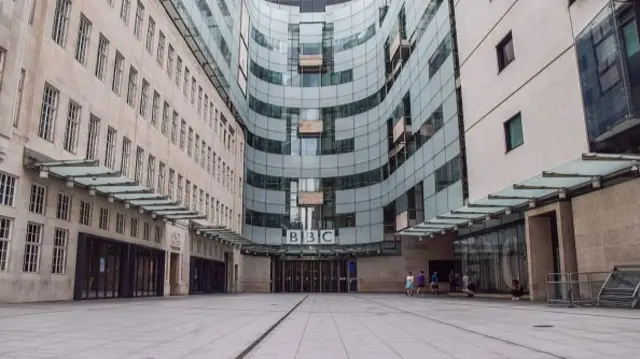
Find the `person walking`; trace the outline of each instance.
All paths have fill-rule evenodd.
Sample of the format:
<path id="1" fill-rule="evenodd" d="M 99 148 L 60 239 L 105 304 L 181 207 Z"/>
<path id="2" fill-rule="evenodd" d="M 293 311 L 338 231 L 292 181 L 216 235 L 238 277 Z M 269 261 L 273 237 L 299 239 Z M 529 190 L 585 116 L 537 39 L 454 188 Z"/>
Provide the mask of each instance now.
<path id="1" fill-rule="evenodd" d="M 423 271 L 420 271 L 420 272 L 416 279 L 416 284 L 417 288 L 416 290 L 416 294 L 418 297 L 423 290 L 424 290 L 425 284 L 425 276 Z"/>
<path id="2" fill-rule="evenodd" d="M 431 288 L 432 294 L 439 294 L 439 279 L 437 271 L 434 271 L 431 277 Z"/>
<path id="3" fill-rule="evenodd" d="M 455 274 L 453 270 L 451 270 L 448 277 L 449 281 L 449 292 L 455 292 L 456 284 L 457 286 Z"/>
<path id="4" fill-rule="evenodd" d="M 406 296 L 413 296 L 414 284 L 414 282 L 415 280 L 413 275 L 412 272 L 408 272 L 408 274 L 405 280 L 405 292 Z"/>

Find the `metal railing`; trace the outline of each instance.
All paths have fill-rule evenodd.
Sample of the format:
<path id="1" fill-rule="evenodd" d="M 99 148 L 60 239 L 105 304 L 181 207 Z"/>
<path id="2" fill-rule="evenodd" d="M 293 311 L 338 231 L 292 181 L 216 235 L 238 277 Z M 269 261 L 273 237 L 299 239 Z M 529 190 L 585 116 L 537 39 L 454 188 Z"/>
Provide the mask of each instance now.
<path id="1" fill-rule="evenodd" d="M 569 272 L 567 273 L 548 273 L 546 281 L 547 305 L 554 306 L 564 306 L 569 307 L 580 306 L 597 305 L 598 300 L 601 288 L 609 276 L 610 272 Z"/>

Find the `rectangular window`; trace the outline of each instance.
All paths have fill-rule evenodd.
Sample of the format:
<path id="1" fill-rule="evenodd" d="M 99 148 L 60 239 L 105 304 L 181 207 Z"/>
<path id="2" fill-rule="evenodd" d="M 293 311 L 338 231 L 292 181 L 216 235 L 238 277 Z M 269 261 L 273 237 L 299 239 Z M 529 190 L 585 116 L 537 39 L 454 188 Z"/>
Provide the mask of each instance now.
<path id="1" fill-rule="evenodd" d="M 129 176 L 129 170 L 128 172 L 131 153 L 131 142 L 127 137 L 123 138 L 122 149 L 122 153 L 120 171 L 122 175 L 126 177 Z"/>
<path id="2" fill-rule="evenodd" d="M 184 150 L 185 149 L 186 131 L 186 122 L 185 120 L 181 120 L 180 133 L 180 141 L 179 145 L 180 149 Z"/>
<path id="3" fill-rule="evenodd" d="M 166 72 L 170 79 L 171 78 L 173 71 L 175 52 L 175 51 L 172 45 L 170 43 L 168 46 L 168 53 L 167 57 Z"/>
<path id="4" fill-rule="evenodd" d="M 13 123 L 13 127 L 18 128 L 21 112 L 21 106 L 24 92 L 24 88 L 26 75 L 26 70 L 22 68 L 20 72 L 16 97 L 14 106 Z M 0 48 L 0 89 L 1 91 L 2 79 L 4 71 L 4 57 L 7 53 L 3 53 Z"/>
<path id="5" fill-rule="evenodd" d="M 121 93 L 121 87 L 124 71 L 124 62 L 125 60 L 122 54 L 117 51 L 116 52 L 114 63 L 114 71 L 112 85 L 112 90 L 115 94 L 120 95 Z"/>
<path id="6" fill-rule="evenodd" d="M 109 229 L 110 216 L 109 209 L 105 208 L 100 208 L 99 227 L 100 229 L 107 230 Z"/>
<path id="7" fill-rule="evenodd" d="M 500 42 L 496 47 L 498 63 L 499 72 L 506 68 L 509 64 L 515 60 L 514 45 L 513 43 L 512 32 L 509 32 Z"/>
<path id="8" fill-rule="evenodd" d="M 159 244 L 162 243 L 162 230 L 160 226 L 159 225 L 155 225 L 154 228 L 154 242 Z"/>
<path id="9" fill-rule="evenodd" d="M 182 60 L 180 56 L 177 56 L 176 67 L 176 72 L 175 83 L 178 87 L 179 86 L 181 82 L 182 68 L 183 65 Z"/>
<path id="10" fill-rule="evenodd" d="M 85 201 L 83 199 L 80 203 L 80 208 L 79 223 L 83 225 L 90 226 L 92 225 L 92 223 L 93 203 L 89 201 Z"/>
<path id="11" fill-rule="evenodd" d="M 123 23 L 128 24 L 129 16 L 129 12 L 131 4 L 131 0 L 122 0 L 120 12 L 120 18 L 125 22 Z"/>
<path id="12" fill-rule="evenodd" d="M 96 62 L 95 72 L 95 76 L 102 81 L 104 80 L 106 72 L 106 65 L 108 61 L 108 52 L 110 43 L 103 34 L 100 34 L 99 39 Z"/>
<path id="13" fill-rule="evenodd" d="M 108 127 L 107 133 L 105 153 L 105 159 L 104 163 L 106 167 L 110 168 L 115 170 L 116 152 L 117 135 L 117 131 L 112 127 Z"/>
<path id="14" fill-rule="evenodd" d="M 125 230 L 125 214 L 121 212 L 116 214 L 116 233 L 120 234 L 124 234 Z"/>
<path id="15" fill-rule="evenodd" d="M 211 175 L 212 155 L 212 149 L 209 145 L 207 148 L 207 173 L 210 173 Z"/>
<path id="16" fill-rule="evenodd" d="M 130 221 L 130 236 L 133 237 L 138 237 L 139 229 L 139 222 L 138 218 L 134 217 L 132 217 Z"/>
<path id="17" fill-rule="evenodd" d="M 63 142 L 63 148 L 67 151 L 75 154 L 77 150 L 79 125 L 80 125 L 81 108 L 78 104 L 71 100 L 70 99 L 68 106 L 68 112 L 65 131 L 65 134 Z"/>
<path id="18" fill-rule="evenodd" d="M 194 132 L 193 130 L 190 126 L 189 128 L 188 135 L 187 150 L 187 154 L 190 158 L 192 155 L 193 140 Z"/>
<path id="19" fill-rule="evenodd" d="M 208 116 L 210 115 L 209 108 L 209 101 L 208 96 L 206 93 L 204 96 L 204 100 L 203 119 L 206 125 L 207 122 L 208 124 Z"/>
<path id="20" fill-rule="evenodd" d="M 53 249 L 52 262 L 52 274 L 66 274 L 67 251 L 69 236 L 69 230 L 60 228 L 55 228 L 54 237 Z"/>
<path id="21" fill-rule="evenodd" d="M 144 6 L 143 5 L 140 1 L 138 1 L 136 10 L 134 26 L 134 34 L 137 39 L 141 39 L 141 33 L 142 29 L 145 10 Z"/>
<path id="22" fill-rule="evenodd" d="M 177 180 L 177 188 L 176 193 L 177 197 L 176 199 L 178 203 L 182 204 L 183 196 L 183 176 L 179 174 L 178 173 Z"/>
<path id="23" fill-rule="evenodd" d="M 172 124 L 170 137 L 171 139 L 171 143 L 175 144 L 177 143 L 178 129 L 178 117 L 179 117 L 178 113 L 174 110 L 172 114 Z"/>
<path id="24" fill-rule="evenodd" d="M 54 141 L 55 124 L 57 113 L 59 94 L 59 90 L 47 83 L 45 83 L 41 108 L 38 132 L 38 136 L 50 142 Z"/>
<path id="25" fill-rule="evenodd" d="M 157 63 L 161 66 L 163 65 L 165 48 L 165 43 L 166 39 L 164 33 L 161 31 L 159 31 L 159 35 L 157 51 Z"/>
<path id="26" fill-rule="evenodd" d="M 11 230 L 12 220 L 9 218 L 0 216 L 0 272 L 8 270 L 9 249 L 9 245 L 11 237 Z"/>
<path id="27" fill-rule="evenodd" d="M 44 186 L 36 184 L 32 184 L 30 192 L 29 207 L 29 211 L 33 213 L 40 214 L 44 214 L 46 202 L 46 189 Z"/>
<path id="28" fill-rule="evenodd" d="M 152 190 L 156 189 L 155 188 L 155 169 L 156 171 L 155 164 L 155 158 L 153 155 L 149 155 L 148 157 L 147 174 L 147 178 L 146 187 L 150 188 Z"/>
<path id="29" fill-rule="evenodd" d="M 100 129 L 100 125 L 101 119 L 90 113 L 90 117 L 88 129 L 88 134 L 86 150 L 86 159 L 97 159 L 98 151 L 98 145 Z"/>
<path id="30" fill-rule="evenodd" d="M 174 196 L 175 192 L 174 193 L 175 179 L 175 172 L 174 170 L 170 168 L 169 171 L 167 196 L 172 200 L 174 200 Z"/>
<path id="31" fill-rule="evenodd" d="M 197 112 L 200 114 L 202 111 L 203 91 L 203 90 L 201 86 L 199 86 L 198 89 L 197 109 Z"/>
<path id="32" fill-rule="evenodd" d="M 0 205 L 13 207 L 14 203 L 17 178 L 14 176 L 1 172 L 0 173 Z"/>
<path id="33" fill-rule="evenodd" d="M 36 273 L 39 271 L 39 265 L 43 231 L 43 224 L 28 223 L 27 225 L 25 243 L 23 266 L 23 272 Z"/>
<path id="34" fill-rule="evenodd" d="M 148 100 L 150 88 L 150 84 L 145 80 L 147 79 L 143 79 L 142 83 L 141 92 L 141 96 L 139 108 L 139 114 L 144 118 L 146 118 L 147 114 L 148 104 Z"/>
<path id="35" fill-rule="evenodd" d="M 137 145 L 136 156 L 134 175 L 134 180 L 139 183 L 142 183 L 143 171 L 144 164 L 143 163 L 144 153 L 144 149 Z"/>
<path id="36" fill-rule="evenodd" d="M 185 185 L 185 194 L 184 198 L 186 207 L 189 208 L 191 207 L 191 182 L 188 180 L 186 180 Z"/>
<path id="37" fill-rule="evenodd" d="M 195 138 L 195 147 L 194 156 L 194 160 L 196 163 L 196 165 L 199 161 L 200 155 L 200 142 L 199 135 L 196 135 Z"/>
<path id="38" fill-rule="evenodd" d="M 162 121 L 161 126 L 161 133 L 166 137 L 168 133 L 169 119 L 169 114 L 170 108 L 169 104 L 165 101 L 163 105 Z"/>
<path id="39" fill-rule="evenodd" d="M 92 23 L 82 14 L 80 18 L 80 23 L 78 29 L 77 39 L 75 53 L 75 59 L 83 65 L 86 65 L 87 55 L 89 46 Z"/>
<path id="40" fill-rule="evenodd" d="M 151 232 L 150 228 L 150 224 L 148 222 L 144 222 L 146 223 L 143 223 L 143 240 L 149 241 L 150 239 L 150 232 Z"/>
<path id="41" fill-rule="evenodd" d="M 206 144 L 204 140 L 201 143 L 200 164 L 202 169 L 205 169 L 206 163 L 205 164 L 206 158 L 205 156 L 206 152 Z"/>
<path id="42" fill-rule="evenodd" d="M 516 148 L 524 143 L 522 121 L 520 112 L 514 116 L 504 123 L 504 131 L 505 135 L 506 153 Z"/>
<path id="43" fill-rule="evenodd" d="M 192 77 L 191 80 L 191 97 L 190 101 L 192 106 L 195 106 L 196 102 L 196 86 L 197 86 L 195 77 Z"/>
<path id="44" fill-rule="evenodd" d="M 149 17 L 147 32 L 146 36 L 145 47 L 149 54 L 152 54 L 154 42 L 155 32 L 155 22 L 153 18 Z"/>
<path id="45" fill-rule="evenodd" d="M 158 119 L 160 108 L 160 94 L 156 91 L 154 91 L 152 102 L 151 123 L 156 129 L 158 126 Z"/>
<path id="46" fill-rule="evenodd" d="M 161 195 L 165 195 L 165 185 L 166 167 L 165 163 L 161 162 L 159 162 L 158 175 L 158 180 L 157 187 L 158 191 Z"/>
<path id="47" fill-rule="evenodd" d="M 138 71 L 132 66 L 130 66 L 129 73 L 128 81 L 127 98 L 127 102 L 130 106 L 130 107 L 134 108 L 136 102 L 137 92 Z"/>
<path id="48" fill-rule="evenodd" d="M 69 221 L 70 219 L 71 208 L 72 200 L 70 195 L 60 192 L 58 194 L 56 212 L 56 218 L 59 219 Z"/>
<path id="49" fill-rule="evenodd" d="M 56 0 L 56 5 L 54 13 L 53 27 L 52 32 L 52 38 L 54 42 L 63 47 L 66 45 L 67 34 L 69 23 L 69 19 L 71 10 L 72 0 Z"/>
<path id="50" fill-rule="evenodd" d="M 185 69 L 183 85 L 183 94 L 184 96 L 188 96 L 188 90 L 189 84 L 190 72 L 188 68 L 186 66 Z"/>

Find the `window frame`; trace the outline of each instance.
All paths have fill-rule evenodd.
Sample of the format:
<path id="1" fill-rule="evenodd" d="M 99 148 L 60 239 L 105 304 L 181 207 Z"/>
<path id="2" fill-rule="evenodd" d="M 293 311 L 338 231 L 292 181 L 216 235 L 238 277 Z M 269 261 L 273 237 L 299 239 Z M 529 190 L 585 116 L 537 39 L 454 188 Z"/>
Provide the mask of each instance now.
<path id="1" fill-rule="evenodd" d="M 520 111 L 506 120 L 503 124 L 505 143 L 505 153 L 508 153 L 523 145 L 524 143 L 524 131 L 522 121 L 522 115 Z M 520 128 L 521 142 L 517 144 L 513 144 L 511 136 L 511 125 L 517 120 L 519 120 Z"/>

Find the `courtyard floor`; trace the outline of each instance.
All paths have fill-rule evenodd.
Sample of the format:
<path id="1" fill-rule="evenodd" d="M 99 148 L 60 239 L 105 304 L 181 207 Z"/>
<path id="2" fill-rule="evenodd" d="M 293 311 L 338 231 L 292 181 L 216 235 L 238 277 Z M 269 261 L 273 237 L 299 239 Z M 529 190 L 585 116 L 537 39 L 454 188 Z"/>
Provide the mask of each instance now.
<path id="1" fill-rule="evenodd" d="M 527 302 L 495 301 L 443 297 L 409 298 L 402 295 L 344 294 L 236 294 L 174 298 L 0 305 L 0 358 L 125 359 L 205 358 L 210 359 L 244 358 L 259 359 L 321 359 L 471 358 L 475 359 L 508 358 L 636 358 L 640 350 L 640 311 L 623 309 L 579 308 L 553 308 Z"/>

